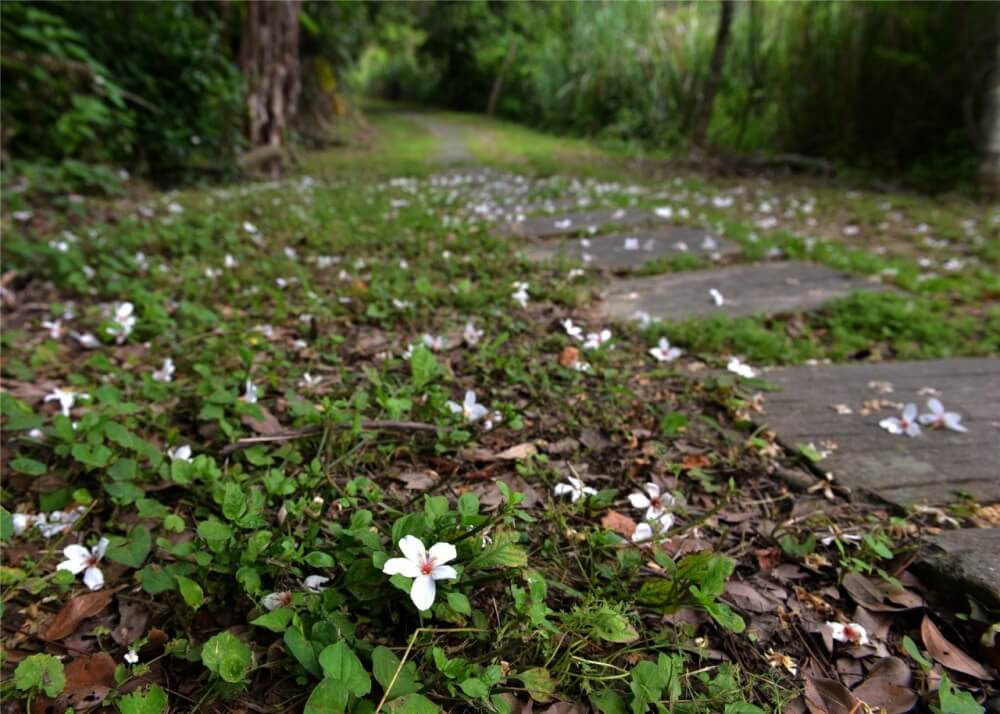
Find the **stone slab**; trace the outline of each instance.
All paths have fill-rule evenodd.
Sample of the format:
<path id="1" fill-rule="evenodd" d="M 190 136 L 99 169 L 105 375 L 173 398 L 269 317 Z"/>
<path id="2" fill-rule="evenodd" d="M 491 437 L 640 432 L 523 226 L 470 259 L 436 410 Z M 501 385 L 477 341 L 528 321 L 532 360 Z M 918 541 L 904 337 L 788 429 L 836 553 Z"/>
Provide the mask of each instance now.
<path id="1" fill-rule="evenodd" d="M 1000 528 L 980 528 L 944 531 L 932 539 L 922 551 L 917 570 L 918 574 L 926 580 L 933 577 L 933 582 L 926 583 L 944 591 L 942 586 L 955 587 L 968 592 L 989 607 L 1000 609 Z"/>
<path id="2" fill-rule="evenodd" d="M 926 503 L 940 506 L 955 501 L 957 492 L 967 492 L 982 503 L 1000 502 L 1000 358 L 972 358 L 911 362 L 791 367 L 765 371 L 762 377 L 780 389 L 765 395 L 764 413 L 760 418 L 787 446 L 812 443 L 819 449 L 826 440 L 838 447 L 817 466 L 832 473 L 839 482 L 857 492 L 866 493 L 897 504 Z M 913 401 L 923 414 L 932 388 L 947 410 L 961 413 L 967 433 L 924 429 L 922 435 L 914 438 L 889 434 L 878 425 L 881 419 L 899 414 L 900 405 Z M 864 413 L 865 403 L 879 398 L 895 404 Z M 847 405 L 853 413 L 841 415 L 832 405 Z M 880 391 L 890 384 L 892 392 Z"/>
<path id="3" fill-rule="evenodd" d="M 513 234 L 530 239 L 541 239 L 565 236 L 595 234 L 607 228 L 623 228 L 654 224 L 664 221 L 651 212 L 636 208 L 612 208 L 559 215 L 529 216 L 519 221 L 511 223 L 510 229 Z"/>
<path id="4" fill-rule="evenodd" d="M 738 246 L 730 241 L 715 236 L 705 230 L 670 226 L 587 238 L 568 239 L 555 243 L 529 245 L 524 251 L 530 259 L 538 261 L 547 260 L 560 255 L 591 265 L 603 267 L 613 270 L 634 269 L 654 260 L 689 255 L 704 257 L 727 255 L 739 252 Z"/>
<path id="5" fill-rule="evenodd" d="M 849 275 L 821 265 L 793 261 L 785 262 L 741 265 L 709 270 L 691 271 L 612 281 L 603 296 L 602 310 L 611 317 L 627 319 L 640 310 L 658 319 L 677 321 L 720 314 L 736 317 L 759 314 L 768 315 L 812 310 L 833 299 L 843 297 L 856 290 L 883 291 L 887 287 L 869 279 Z M 724 305 L 717 306 L 710 295 L 710 289 L 716 289 L 723 295 Z"/>

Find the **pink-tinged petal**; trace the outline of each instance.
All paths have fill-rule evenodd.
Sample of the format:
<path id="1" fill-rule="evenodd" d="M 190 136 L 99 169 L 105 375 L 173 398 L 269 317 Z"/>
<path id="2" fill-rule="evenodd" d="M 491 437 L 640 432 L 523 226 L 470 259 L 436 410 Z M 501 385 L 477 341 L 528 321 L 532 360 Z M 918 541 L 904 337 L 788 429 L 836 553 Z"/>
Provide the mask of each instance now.
<path id="1" fill-rule="evenodd" d="M 85 569 L 83 580 L 84 584 L 92 591 L 100 590 L 104 584 L 104 577 L 102 572 L 97 566 L 92 566 Z"/>
<path id="2" fill-rule="evenodd" d="M 406 577 L 415 578 L 421 575 L 420 567 L 414 562 L 406 558 L 390 558 L 383 566 L 383 573 L 389 575 L 402 575 Z"/>
<path id="3" fill-rule="evenodd" d="M 671 513 L 667 512 L 662 515 L 658 518 L 658 525 L 661 531 L 667 531 L 673 526 L 675 522 L 675 516 Z"/>
<path id="4" fill-rule="evenodd" d="M 575 489 L 569 484 L 560 483 L 555 486 L 553 490 L 554 495 L 558 496 L 562 496 L 568 493 L 575 493 Z"/>
<path id="5" fill-rule="evenodd" d="M 98 560 L 103 559 L 107 548 L 109 544 L 109 539 L 103 536 L 99 541 L 93 552 Z"/>
<path id="6" fill-rule="evenodd" d="M 471 390 L 467 390 L 464 396 L 464 406 L 471 409 L 476 403 L 476 397 L 475 392 Z"/>
<path id="7" fill-rule="evenodd" d="M 411 599 L 419 611 L 427 611 L 433 604 L 436 593 L 436 586 L 434 578 L 429 575 L 422 575 L 414 580 L 410 593 Z"/>
<path id="8" fill-rule="evenodd" d="M 463 413 L 463 409 L 462 405 L 458 404 L 457 402 L 451 401 L 447 401 L 446 405 L 451 412 L 460 414 Z"/>
<path id="9" fill-rule="evenodd" d="M 660 489 L 659 485 L 653 482 L 647 482 L 643 487 L 645 491 L 651 499 L 657 499 L 660 495 Z"/>
<path id="10" fill-rule="evenodd" d="M 442 565 L 456 559 L 457 553 L 455 546 L 451 544 L 443 542 L 435 543 L 429 550 L 428 553 L 430 557 L 436 565 Z"/>
<path id="11" fill-rule="evenodd" d="M 628 500 L 633 507 L 639 509 L 648 508 L 650 505 L 650 500 L 646 495 L 640 492 L 636 492 L 628 495 Z"/>
<path id="12" fill-rule="evenodd" d="M 933 414 L 938 415 L 942 414 L 944 412 L 944 408 L 941 402 L 937 398 L 933 398 L 928 399 L 927 405 L 929 409 Z"/>
<path id="13" fill-rule="evenodd" d="M 83 571 L 87 566 L 85 562 L 74 560 L 64 560 L 57 565 L 57 570 L 65 570 L 69 571 L 75 575 Z"/>
<path id="14" fill-rule="evenodd" d="M 419 566 L 425 561 L 427 555 L 425 546 L 419 538 L 411 535 L 406 535 L 398 543 L 400 549 L 406 558 Z"/>
<path id="15" fill-rule="evenodd" d="M 902 414 L 903 419 L 909 421 L 914 421 L 917 415 L 917 410 L 916 405 L 912 403 L 907 403 L 904 408 Z"/>
<path id="16" fill-rule="evenodd" d="M 965 426 L 961 424 L 961 415 L 953 412 L 944 413 L 944 425 L 951 430 L 961 432 L 967 432 L 968 430 Z"/>
<path id="17" fill-rule="evenodd" d="M 908 425 L 905 432 L 907 436 L 912 437 L 916 437 L 921 435 L 921 429 L 919 425 L 916 421 L 911 421 Z"/>
<path id="18" fill-rule="evenodd" d="M 62 569 L 70 569 L 75 573 L 79 573 L 86 567 L 91 557 L 90 551 L 84 546 L 77 544 L 73 544 L 66 547 L 63 552 L 66 559 L 65 563 L 72 563 L 74 568 L 59 568 Z"/>
<path id="19" fill-rule="evenodd" d="M 653 536 L 652 528 L 648 523 L 642 522 L 637 525 L 632 535 L 631 540 L 635 543 L 645 542 L 651 540 Z"/>
<path id="20" fill-rule="evenodd" d="M 879 426 L 891 434 L 900 434 L 901 432 L 899 421 L 896 417 L 890 417 L 883 419 L 879 422 Z"/>
<path id="21" fill-rule="evenodd" d="M 435 580 L 449 579 L 453 579 L 457 578 L 457 572 L 454 567 L 447 565 L 437 565 L 431 573 L 431 577 Z"/>

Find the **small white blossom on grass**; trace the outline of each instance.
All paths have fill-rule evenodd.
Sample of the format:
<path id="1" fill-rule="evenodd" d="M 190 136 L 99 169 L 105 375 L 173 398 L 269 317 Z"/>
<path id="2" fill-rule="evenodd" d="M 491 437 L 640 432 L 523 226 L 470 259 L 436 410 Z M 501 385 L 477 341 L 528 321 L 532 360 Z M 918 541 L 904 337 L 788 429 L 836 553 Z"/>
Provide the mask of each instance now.
<path id="1" fill-rule="evenodd" d="M 634 508 L 647 510 L 643 518 L 647 520 L 657 519 L 666 514 L 676 501 L 670 493 L 662 493 L 659 485 L 653 482 L 647 482 L 640 491 L 634 492 L 627 497 Z"/>
<path id="2" fill-rule="evenodd" d="M 825 546 L 829 546 L 837 541 L 858 546 L 863 539 L 861 535 L 845 533 L 837 529 L 831 528 L 828 535 L 826 535 L 820 539 L 821 544 Z"/>
<path id="3" fill-rule="evenodd" d="M 473 347 L 477 345 L 484 335 L 484 331 L 476 328 L 474 322 L 470 320 L 466 324 L 463 329 L 462 337 L 467 346 Z"/>
<path id="4" fill-rule="evenodd" d="M 658 207 L 654 209 L 654 213 L 660 218 L 670 220 L 673 216 L 673 209 L 667 205 L 663 207 Z"/>
<path id="5" fill-rule="evenodd" d="M 665 534 L 674 523 L 674 517 L 672 513 L 667 512 L 656 518 L 649 518 L 637 525 L 632 535 L 631 539 L 633 543 L 641 543 L 653 540 L 654 537 L 659 537 Z"/>
<path id="6" fill-rule="evenodd" d="M 453 413 L 460 414 L 469 422 L 474 422 L 485 416 L 489 411 L 484 405 L 477 403 L 477 398 L 474 390 L 467 390 L 462 404 L 452 401 L 447 401 L 446 405 Z"/>
<path id="7" fill-rule="evenodd" d="M 753 378 L 757 376 L 757 371 L 751 366 L 743 362 L 737 357 L 732 357 L 727 364 L 727 370 L 747 379 Z"/>
<path id="8" fill-rule="evenodd" d="M 192 448 L 188 445 L 182 445 L 177 447 L 168 449 L 167 454 L 171 461 L 177 461 L 192 462 Z"/>
<path id="9" fill-rule="evenodd" d="M 556 485 L 553 490 L 554 495 L 558 497 L 569 494 L 572 504 L 583 498 L 597 494 L 597 490 L 591 487 L 585 485 L 581 479 L 575 477 L 569 476 L 566 483 L 561 483 Z"/>
<path id="10" fill-rule="evenodd" d="M 243 399 L 246 403 L 253 404 L 257 403 L 258 399 L 258 390 L 251 380 L 247 379 L 245 382 L 245 391 L 243 397 Z"/>
<path id="11" fill-rule="evenodd" d="M 719 290 L 715 288 L 710 288 L 708 292 L 711 299 L 715 305 L 715 306 L 719 307 L 723 306 L 725 302 L 725 298 Z"/>
<path id="12" fill-rule="evenodd" d="M 514 291 L 511 296 L 514 301 L 522 308 L 526 307 L 529 299 L 528 291 L 529 283 L 525 282 L 515 281 L 513 284 Z"/>
<path id="13" fill-rule="evenodd" d="M 125 662 L 131 665 L 136 665 L 139 661 L 139 657 L 138 653 L 134 650 L 130 649 L 124 656 L 123 658 Z"/>
<path id="14" fill-rule="evenodd" d="M 81 333 L 73 331 L 70 334 L 80 345 L 86 349 L 95 349 L 101 346 L 100 341 L 91 333 Z"/>
<path id="15" fill-rule="evenodd" d="M 612 339 L 612 331 L 608 329 L 604 329 L 599 332 L 593 333 L 588 333 L 583 345 L 583 349 L 588 350 L 593 350 L 599 348 Z"/>
<path id="16" fill-rule="evenodd" d="M 112 320 L 112 325 L 107 326 L 106 330 L 109 334 L 115 337 L 118 344 L 122 344 L 128 337 L 134 328 L 136 322 L 136 318 L 134 314 L 134 305 L 130 302 L 124 302 L 115 304 Z"/>
<path id="17" fill-rule="evenodd" d="M 171 358 L 166 358 L 163 362 L 162 367 L 158 370 L 153 370 L 152 377 L 155 381 L 164 382 L 171 382 L 176 369 L 174 364 Z"/>
<path id="18" fill-rule="evenodd" d="M 227 253 L 224 258 L 223 266 L 227 269 L 232 269 L 238 266 L 238 262 L 232 255 Z"/>
<path id="19" fill-rule="evenodd" d="M 58 401 L 63 415 L 69 417 L 71 409 L 73 408 L 78 397 L 86 397 L 88 395 L 69 389 L 54 388 L 52 392 L 46 395 L 43 400 L 45 402 L 54 401 Z"/>
<path id="20" fill-rule="evenodd" d="M 104 577 L 99 565 L 104 556 L 109 542 L 107 538 L 102 537 L 94 548 L 90 548 L 77 544 L 67 546 L 62 553 L 66 559 L 57 566 L 57 570 L 68 570 L 75 575 L 83 573 L 83 582 L 92 592 L 101 589 L 104 584 Z"/>
<path id="21" fill-rule="evenodd" d="M 15 535 L 21 535 L 35 524 L 35 520 L 37 517 L 33 514 L 15 512 L 12 515 L 13 531 Z"/>
<path id="22" fill-rule="evenodd" d="M 457 571 L 447 563 L 457 558 L 457 551 L 451 543 L 439 542 L 426 549 L 422 541 L 414 536 L 408 534 L 399 541 L 398 546 L 404 557 L 390 558 L 383 566 L 383 573 L 390 575 L 400 575 L 413 579 L 410 593 L 411 599 L 419 611 L 426 611 L 433 605 L 436 594 L 436 580 L 457 579 Z"/>
<path id="23" fill-rule="evenodd" d="M 653 323 L 654 319 L 648 312 L 639 310 L 632 314 L 632 319 L 637 322 L 642 329 L 646 329 Z"/>
<path id="24" fill-rule="evenodd" d="M 583 335 L 581 327 L 573 323 L 572 319 L 567 318 L 560 323 L 562 325 L 567 335 L 574 339 L 579 341 L 583 339 Z"/>
<path id="25" fill-rule="evenodd" d="M 433 351 L 440 351 L 445 349 L 447 342 L 445 337 L 439 335 L 437 336 L 425 333 L 421 338 L 422 343 L 429 349 Z"/>
<path id="26" fill-rule="evenodd" d="M 944 428 L 952 431 L 963 432 L 968 432 L 967 428 L 961 424 L 962 415 L 958 413 L 946 411 L 941 401 L 936 398 L 930 398 L 927 403 L 929 413 L 920 415 L 918 419 L 920 423 L 934 429 L 939 429 Z"/>
<path id="27" fill-rule="evenodd" d="M 306 371 L 298 381 L 298 385 L 306 390 L 314 388 L 322 382 L 322 377 L 312 375 Z"/>
<path id="28" fill-rule="evenodd" d="M 326 589 L 326 584 L 330 581 L 329 577 L 318 575 L 310 575 L 304 579 L 304 589 L 311 593 L 319 593 Z"/>
<path id="29" fill-rule="evenodd" d="M 256 226 L 250 222 L 245 221 L 243 224 L 244 231 L 250 234 L 255 234 L 258 230 Z"/>
<path id="30" fill-rule="evenodd" d="M 673 361 L 682 355 L 683 351 L 676 347 L 672 347 L 666 338 L 661 338 L 656 346 L 650 349 L 649 352 L 658 362 L 669 362 Z"/>
<path id="31" fill-rule="evenodd" d="M 84 506 L 79 506 L 75 509 L 65 511 L 57 510 L 48 514 L 40 513 L 36 515 L 32 514 L 17 513 L 13 514 L 14 532 L 19 535 L 34 526 L 45 539 L 49 539 L 66 531 L 81 517 L 86 510 Z"/>
<path id="32" fill-rule="evenodd" d="M 263 598 L 261 602 L 264 608 L 270 611 L 283 607 L 289 606 L 292 601 L 292 593 L 288 591 L 271 592 Z"/>
<path id="33" fill-rule="evenodd" d="M 904 407 L 899 417 L 890 417 L 883 419 L 879 422 L 879 426 L 891 434 L 896 435 L 905 435 L 911 437 L 916 437 L 921 435 L 921 431 L 920 426 L 917 420 L 917 409 L 916 405 L 912 403 L 908 403 Z"/>
<path id="34" fill-rule="evenodd" d="M 41 320 L 41 326 L 49 331 L 50 339 L 57 340 L 61 339 L 65 332 L 65 329 L 62 325 L 61 320 L 49 321 L 51 320 Z"/>
<path id="35" fill-rule="evenodd" d="M 853 644 L 854 645 L 864 645 L 871 644 L 867 633 L 864 627 L 856 623 L 843 624 L 834 622 L 827 622 L 826 625 L 830 630 L 834 641 Z"/>

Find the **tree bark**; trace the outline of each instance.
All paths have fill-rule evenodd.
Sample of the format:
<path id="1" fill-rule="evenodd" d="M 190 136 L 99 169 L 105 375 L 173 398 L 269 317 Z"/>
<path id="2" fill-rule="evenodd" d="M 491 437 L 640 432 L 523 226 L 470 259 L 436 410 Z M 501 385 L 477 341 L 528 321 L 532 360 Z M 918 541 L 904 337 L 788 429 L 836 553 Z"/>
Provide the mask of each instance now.
<path id="1" fill-rule="evenodd" d="M 722 0 L 722 4 L 714 47 L 707 80 L 698 116 L 695 125 L 693 139 L 696 146 L 704 146 L 708 128 L 711 118 L 715 97 L 720 80 L 729 38 L 735 6 L 735 0 Z"/>
<path id="2" fill-rule="evenodd" d="M 247 5 L 247 18 L 241 38 L 240 65 L 247 83 L 246 104 L 246 133 L 252 151 L 267 146 L 277 150 L 283 149 L 287 127 L 296 110 L 301 86 L 299 60 L 299 13 L 302 0 L 251 0 Z M 265 171 L 273 175 L 281 172 L 283 151 L 275 151 L 276 160 L 270 162 Z"/>

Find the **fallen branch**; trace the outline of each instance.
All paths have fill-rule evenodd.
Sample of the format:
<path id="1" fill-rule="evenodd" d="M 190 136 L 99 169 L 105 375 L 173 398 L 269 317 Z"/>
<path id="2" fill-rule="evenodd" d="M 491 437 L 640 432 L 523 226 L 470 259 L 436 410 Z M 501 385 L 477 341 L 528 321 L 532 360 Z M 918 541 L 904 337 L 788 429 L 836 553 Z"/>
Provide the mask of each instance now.
<path id="1" fill-rule="evenodd" d="M 223 448 L 221 452 L 224 456 L 260 443 L 268 443 L 289 441 L 317 436 L 323 433 L 327 426 L 311 426 L 277 433 L 243 438 Z M 420 422 L 388 420 L 361 420 L 360 425 L 362 430 L 377 431 L 381 430 L 394 431 L 432 432 L 438 433 L 446 430 L 436 425 Z M 333 429 L 348 429 L 354 426 L 353 422 L 327 425 Z"/>

